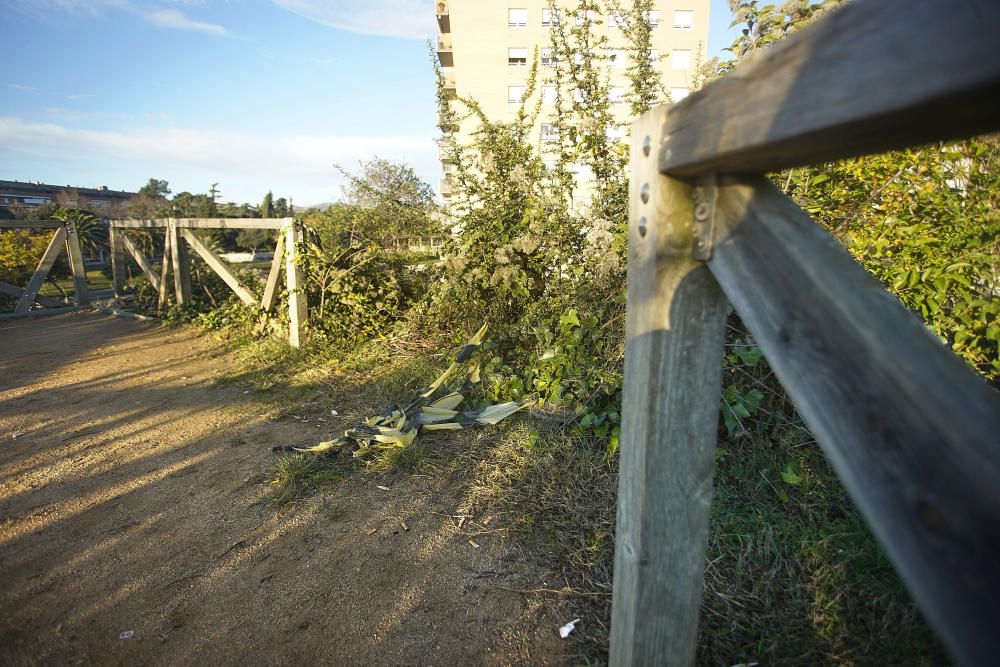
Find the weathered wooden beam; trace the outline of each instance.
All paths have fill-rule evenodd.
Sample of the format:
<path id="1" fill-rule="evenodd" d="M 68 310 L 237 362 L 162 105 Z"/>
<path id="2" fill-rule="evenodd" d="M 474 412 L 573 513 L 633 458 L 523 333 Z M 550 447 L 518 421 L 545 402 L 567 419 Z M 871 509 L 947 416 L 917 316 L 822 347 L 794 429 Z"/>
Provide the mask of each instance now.
<path id="1" fill-rule="evenodd" d="M 187 242 L 202 258 L 224 281 L 244 303 L 253 307 L 258 307 L 258 302 L 256 296 L 240 283 L 238 279 L 230 270 L 228 266 L 189 229 L 181 228 L 181 234 Z"/>
<path id="2" fill-rule="evenodd" d="M 29 311 L 37 296 L 38 292 L 56 260 L 60 251 L 65 244 L 66 230 L 65 226 L 60 226 L 55 231 L 41 259 L 24 292 L 15 307 L 14 313 L 24 313 Z"/>
<path id="3" fill-rule="evenodd" d="M 82 308 L 76 305 L 65 306 L 50 308 L 46 308 L 38 310 L 21 312 L 16 311 L 11 313 L 0 313 L 0 320 L 12 319 L 60 314 L 76 311 Z"/>
<path id="4" fill-rule="evenodd" d="M 62 221 L 50 220 L 0 220 L 0 229 L 54 229 L 63 226 Z"/>
<path id="5" fill-rule="evenodd" d="M 73 280 L 74 290 L 74 298 L 78 305 L 84 306 L 89 304 L 89 295 L 87 283 L 86 269 L 83 260 L 81 242 L 74 222 L 70 220 L 65 222 L 66 236 L 65 243 Z"/>
<path id="6" fill-rule="evenodd" d="M 166 233 L 170 237 L 172 268 L 174 276 L 175 297 L 177 305 L 182 306 L 191 301 L 191 287 L 189 271 L 189 258 L 186 244 L 180 234 L 180 229 L 174 224 L 175 220 L 171 220 Z"/>
<path id="7" fill-rule="evenodd" d="M 111 252 L 112 270 L 112 284 L 116 298 L 121 298 L 125 294 L 126 271 L 125 243 L 124 239 L 125 235 L 125 231 L 111 227 L 109 230 L 109 239 Z M 154 283 L 151 279 L 151 283 L 158 288 L 158 283 Z M 147 272 L 147 276 L 151 275 Z"/>
<path id="8" fill-rule="evenodd" d="M 0 281 L 0 293 L 19 298 L 23 296 L 26 290 L 4 281 Z M 40 295 L 36 295 L 34 300 L 42 306 L 51 307 L 62 307 L 66 305 L 64 301 L 54 298 Z"/>
<path id="9" fill-rule="evenodd" d="M 275 218 L 263 219 L 241 218 L 208 218 L 206 219 L 169 219 L 179 229 L 280 229 L 292 222 L 294 218 Z M 156 219 L 152 220 L 110 220 L 111 227 L 124 229 L 135 228 L 163 228 L 168 226 L 168 219 Z"/>
<path id="10" fill-rule="evenodd" d="M 285 245 L 284 235 L 279 234 L 277 240 L 271 267 L 267 279 L 261 303 L 261 306 L 264 312 L 270 312 L 276 303 L 278 294 L 277 290 L 283 258 L 284 245 Z"/>
<path id="11" fill-rule="evenodd" d="M 149 281 L 152 287 L 159 293 L 161 276 L 158 276 L 152 266 L 141 251 L 127 235 L 124 230 L 112 230 L 115 234 L 119 236 L 121 243 L 128 251 Z"/>
<path id="12" fill-rule="evenodd" d="M 306 296 L 304 290 L 304 281 L 301 270 L 298 266 L 298 249 L 297 244 L 301 241 L 302 232 L 297 224 L 289 224 L 286 229 L 285 252 L 285 264 L 286 284 L 289 302 L 289 344 L 296 348 L 300 347 L 304 341 L 305 327 L 308 315 Z"/>
<path id="13" fill-rule="evenodd" d="M 1000 30 L 1000 1 L 987 0 L 856 0 L 755 56 L 724 77 L 669 108 L 660 160 L 661 171 L 683 177 L 715 172 L 764 172 L 910 146 L 926 142 L 971 136 L 1000 128 L 1000 59 L 996 55 L 996 40 Z"/>
<path id="14" fill-rule="evenodd" d="M 693 665 L 707 544 L 722 367 L 726 301 L 705 264 L 694 259 L 694 209 L 688 184 L 658 174 L 655 154 L 665 110 L 661 107 L 645 114 L 632 125 L 628 259 L 626 346 L 610 653 L 611 665 Z"/>
<path id="15" fill-rule="evenodd" d="M 172 235 L 165 232 L 164 239 L 164 246 L 162 259 L 158 297 L 157 313 L 162 316 L 169 302 L 169 284 L 168 280 L 170 268 L 172 264 Z"/>
<path id="16" fill-rule="evenodd" d="M 719 183 L 715 223 L 719 237 L 709 266 L 761 347 L 774 370 L 932 626 L 937 630 L 959 665 L 992 665 L 1000 651 L 1000 488 L 1000 397 L 855 261 L 839 243 L 763 177 L 723 177 Z"/>

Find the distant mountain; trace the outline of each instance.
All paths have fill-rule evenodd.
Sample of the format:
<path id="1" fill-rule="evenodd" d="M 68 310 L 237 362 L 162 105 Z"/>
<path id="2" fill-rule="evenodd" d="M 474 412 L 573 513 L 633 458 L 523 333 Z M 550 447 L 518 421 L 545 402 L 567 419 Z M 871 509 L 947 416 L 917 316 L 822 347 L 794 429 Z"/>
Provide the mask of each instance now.
<path id="1" fill-rule="evenodd" d="M 293 205 L 294 212 L 304 212 L 311 209 L 325 210 L 329 208 L 333 205 L 333 202 L 322 202 L 314 205 L 306 206 Z"/>

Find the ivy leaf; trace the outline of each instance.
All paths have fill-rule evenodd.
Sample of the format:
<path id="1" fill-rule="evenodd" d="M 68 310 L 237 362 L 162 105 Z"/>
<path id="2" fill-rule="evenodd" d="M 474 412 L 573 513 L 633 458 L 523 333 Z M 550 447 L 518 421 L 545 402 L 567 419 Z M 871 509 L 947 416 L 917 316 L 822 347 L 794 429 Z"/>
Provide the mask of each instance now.
<path id="1" fill-rule="evenodd" d="M 804 478 L 800 475 L 798 473 L 792 462 L 788 462 L 784 470 L 779 474 L 784 482 L 790 485 L 797 486 L 801 484 Z"/>

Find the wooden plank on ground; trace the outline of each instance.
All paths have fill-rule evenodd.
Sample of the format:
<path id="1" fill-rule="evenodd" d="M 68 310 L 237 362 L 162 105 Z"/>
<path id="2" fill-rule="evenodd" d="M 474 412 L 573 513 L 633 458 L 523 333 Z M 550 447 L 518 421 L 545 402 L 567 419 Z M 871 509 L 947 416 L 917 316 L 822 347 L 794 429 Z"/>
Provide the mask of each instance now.
<path id="1" fill-rule="evenodd" d="M 254 294 L 240 283 L 238 279 L 231 271 L 228 266 L 189 229 L 183 227 L 180 231 L 183 237 L 202 258 L 224 281 L 244 303 L 253 307 L 258 307 L 258 302 Z"/>
<path id="2" fill-rule="evenodd" d="M 65 243 L 66 235 L 66 227 L 60 226 L 56 230 L 25 290 L 15 307 L 15 313 L 24 313 L 29 311 L 37 296 L 38 292 L 52 267 Z"/>
<path id="3" fill-rule="evenodd" d="M 839 243 L 763 177 L 722 177 L 715 220 L 720 235 L 709 266 L 756 339 L 774 370 L 932 626 L 938 631 L 958 664 L 991 665 L 1000 653 L 1000 498 L 1000 395 L 981 379 L 857 263 Z"/>
<path id="4" fill-rule="evenodd" d="M 285 254 L 285 267 L 286 281 L 289 303 L 289 344 L 296 348 L 300 347 L 304 341 L 305 326 L 308 315 L 306 296 L 304 290 L 304 282 L 301 270 L 297 264 L 298 244 L 301 240 L 301 229 L 296 224 L 289 224 L 286 229 Z"/>
<path id="5" fill-rule="evenodd" d="M 71 270 L 74 288 L 74 298 L 79 306 L 89 305 L 89 297 L 86 272 L 82 254 L 82 244 L 74 222 L 70 220 L 65 223 L 66 233 L 66 238 L 65 242 Z"/>
<path id="6" fill-rule="evenodd" d="M 646 113 L 632 125 L 626 339 L 610 655 L 610 665 L 691 665 L 694 659 L 707 544 L 719 407 L 726 305 L 724 297 L 704 263 L 693 259 L 694 208 L 688 184 L 658 174 L 655 151 L 662 125 L 664 108 Z"/>
<path id="7" fill-rule="evenodd" d="M 1000 2 L 993 0 L 856 0 L 772 47 L 763 50 L 729 74 L 669 108 L 660 163 L 662 172 L 682 176 L 722 172 L 764 172 L 910 146 L 930 141 L 966 137 L 1000 128 L 1000 59 L 996 54 L 997 36 L 1000 32 Z"/>
<path id="8" fill-rule="evenodd" d="M 180 229 L 280 229 L 292 222 L 294 218 L 281 218 L 258 219 L 248 218 L 217 218 L 195 219 L 171 219 L 175 226 Z M 168 219 L 156 219 L 152 220 L 111 220 L 111 226 L 118 228 L 162 228 L 168 226 Z"/>
<path id="9" fill-rule="evenodd" d="M 113 230 L 120 238 L 122 244 L 129 252 L 151 284 L 154 289 L 159 293 L 160 289 L 160 276 L 158 276 L 152 266 L 140 250 L 128 236 L 124 230 Z"/>
<path id="10" fill-rule="evenodd" d="M 261 306 L 264 312 L 270 312 L 273 308 L 277 300 L 277 289 L 283 258 L 283 253 L 285 242 L 285 234 L 279 234 L 277 240 L 271 267 L 267 279 L 261 303 Z"/>
<path id="11" fill-rule="evenodd" d="M 22 297 L 26 290 L 5 281 L 0 281 L 0 293 L 19 298 Z M 54 298 L 40 295 L 36 295 L 35 301 L 43 306 L 50 307 L 61 307 L 67 305 L 64 301 Z"/>

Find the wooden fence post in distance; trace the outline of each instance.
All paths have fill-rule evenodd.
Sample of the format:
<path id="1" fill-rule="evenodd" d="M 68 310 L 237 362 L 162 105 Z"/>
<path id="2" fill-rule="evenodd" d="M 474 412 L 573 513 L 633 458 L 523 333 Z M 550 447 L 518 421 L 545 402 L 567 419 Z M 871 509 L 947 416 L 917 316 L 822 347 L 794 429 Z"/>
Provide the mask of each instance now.
<path id="1" fill-rule="evenodd" d="M 124 244 L 123 242 L 124 230 L 115 228 L 112 221 L 109 227 L 109 237 L 111 250 L 112 272 L 112 280 L 115 299 L 123 297 L 126 279 L 126 260 Z"/>
<path id="2" fill-rule="evenodd" d="M 80 239 L 75 224 L 71 219 L 64 223 L 67 233 L 65 242 L 68 258 L 72 273 L 74 289 L 74 298 L 79 306 L 89 305 L 89 297 L 85 267 L 83 259 Z"/>
<path id="3" fill-rule="evenodd" d="M 183 305 L 189 302 L 191 298 L 191 288 L 187 247 L 174 220 L 172 218 L 167 228 L 167 233 L 170 237 L 172 267 L 174 275 L 176 301 L 178 305 Z"/>
<path id="4" fill-rule="evenodd" d="M 657 165 L 666 105 L 645 113 L 632 126 L 630 177 L 626 346 L 610 655 L 610 665 L 693 665 L 707 544 L 720 393 L 726 301 L 704 263 L 693 259 L 694 211 L 691 186 L 660 174 Z"/>
<path id="5" fill-rule="evenodd" d="M 301 271 L 297 264 L 298 249 L 297 244 L 302 240 L 302 232 L 297 223 L 292 222 L 286 227 L 285 254 L 286 281 L 289 303 L 289 344 L 297 349 L 303 343 L 304 327 L 308 317 L 306 296 L 303 291 L 304 283 Z"/>

